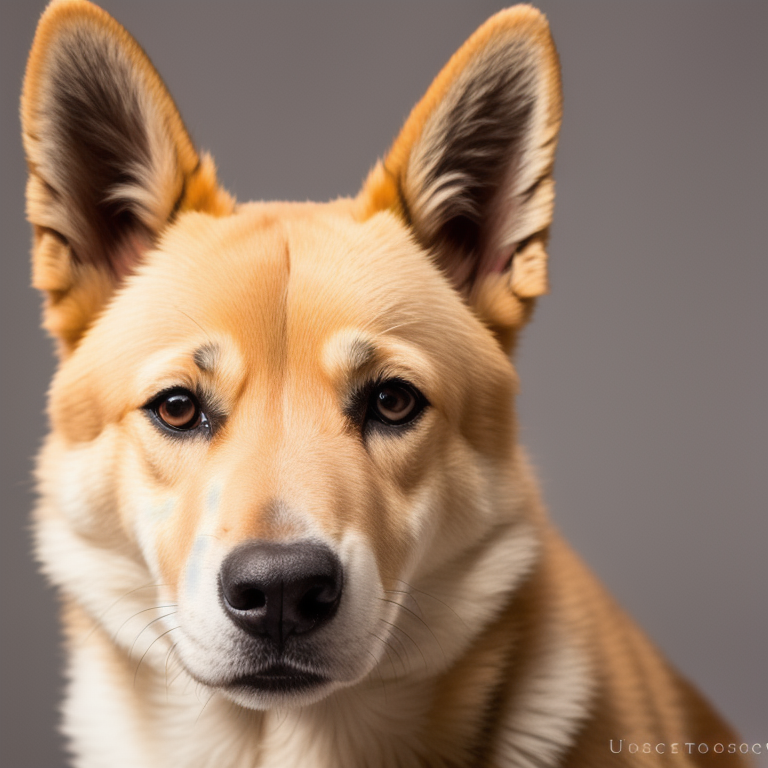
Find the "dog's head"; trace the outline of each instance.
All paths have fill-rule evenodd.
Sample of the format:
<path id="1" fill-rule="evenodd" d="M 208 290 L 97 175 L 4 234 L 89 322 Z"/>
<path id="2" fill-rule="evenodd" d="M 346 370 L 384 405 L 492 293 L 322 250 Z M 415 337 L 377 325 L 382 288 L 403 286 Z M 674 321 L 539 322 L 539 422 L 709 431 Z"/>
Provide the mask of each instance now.
<path id="1" fill-rule="evenodd" d="M 33 282 L 46 294 L 45 325 L 58 341 L 61 363 L 50 394 L 51 436 L 41 456 L 38 543 L 47 572 L 125 647 L 161 664 L 171 644 L 187 673 L 254 708 L 308 702 L 369 675 L 426 674 L 453 659 L 533 558 L 530 534 L 517 501 L 528 492 L 515 447 L 512 403 L 516 378 L 508 356 L 537 296 L 546 289 L 546 242 L 553 204 L 552 164 L 560 115 L 559 67 L 544 18 L 527 6 L 493 16 L 454 56 L 413 111 L 386 158 L 374 167 L 356 198 L 325 204 L 238 204 L 218 186 L 212 159 L 197 152 L 163 83 L 135 41 L 107 14 L 82 0 L 58 0 L 43 15 L 29 61 L 22 103 L 24 143 L 29 165 L 28 214 L 34 227 Z"/>

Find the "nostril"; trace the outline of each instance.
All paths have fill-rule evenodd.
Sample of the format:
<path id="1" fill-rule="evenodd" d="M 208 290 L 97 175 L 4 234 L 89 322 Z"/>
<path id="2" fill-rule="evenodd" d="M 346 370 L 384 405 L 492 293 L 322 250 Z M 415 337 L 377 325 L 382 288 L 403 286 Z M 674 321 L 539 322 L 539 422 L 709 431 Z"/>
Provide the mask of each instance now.
<path id="1" fill-rule="evenodd" d="M 298 602 L 297 608 L 299 616 L 314 622 L 321 621 L 336 607 L 338 601 L 339 593 L 338 586 L 334 583 L 327 583 L 313 586 L 307 590 Z"/>
<path id="2" fill-rule="evenodd" d="M 244 611 L 255 610 L 265 607 L 267 601 L 266 594 L 262 591 L 253 587 L 243 586 L 245 587 L 231 589 L 226 595 L 227 601 L 233 609 Z"/>
<path id="3" fill-rule="evenodd" d="M 300 600 L 300 605 L 303 609 L 308 611 L 313 609 L 317 604 L 321 604 L 328 601 L 323 594 L 329 590 L 324 586 L 316 586 L 309 589 Z"/>

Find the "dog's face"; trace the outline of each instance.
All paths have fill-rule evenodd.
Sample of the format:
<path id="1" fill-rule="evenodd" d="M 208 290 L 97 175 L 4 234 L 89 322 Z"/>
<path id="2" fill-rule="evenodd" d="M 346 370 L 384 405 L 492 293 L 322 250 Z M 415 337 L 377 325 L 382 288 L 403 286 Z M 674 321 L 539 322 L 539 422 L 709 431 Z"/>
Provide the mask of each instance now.
<path id="1" fill-rule="evenodd" d="M 552 160 L 560 113 L 557 63 L 544 19 L 528 7 L 495 16 L 458 52 L 415 109 L 385 161 L 374 168 L 357 198 L 326 204 L 236 204 L 217 184 L 211 160 L 197 154 L 162 83 L 132 38 L 107 15 L 85 2 L 64 0 L 51 6 L 41 22 L 28 68 L 23 102 L 24 140 L 30 166 L 29 215 L 35 227 L 34 282 L 47 293 L 46 325 L 60 342 L 61 364 L 50 393 L 52 433 L 40 461 L 39 549 L 47 570 L 124 648 L 161 666 L 171 648 L 189 675 L 251 708 L 307 703 L 366 677 L 377 664 L 380 674 L 424 674 L 449 663 L 530 561 L 525 522 L 509 512 L 519 491 L 512 405 L 516 377 L 507 356 L 545 281 L 546 236 L 552 210 Z M 461 621 L 447 602 L 408 603 L 416 584 L 466 602 Z M 386 657 L 396 642 L 398 658 Z"/>

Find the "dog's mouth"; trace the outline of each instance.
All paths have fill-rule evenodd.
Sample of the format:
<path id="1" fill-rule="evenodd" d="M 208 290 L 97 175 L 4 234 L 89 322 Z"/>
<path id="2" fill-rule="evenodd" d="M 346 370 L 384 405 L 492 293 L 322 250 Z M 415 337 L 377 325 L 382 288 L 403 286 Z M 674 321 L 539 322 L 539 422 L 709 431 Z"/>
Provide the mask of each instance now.
<path id="1" fill-rule="evenodd" d="M 225 687 L 230 691 L 287 694 L 293 694 L 307 691 L 320 686 L 329 682 L 328 678 L 322 675 L 297 668 L 287 664 L 276 664 L 255 672 L 240 676 L 229 682 Z"/>

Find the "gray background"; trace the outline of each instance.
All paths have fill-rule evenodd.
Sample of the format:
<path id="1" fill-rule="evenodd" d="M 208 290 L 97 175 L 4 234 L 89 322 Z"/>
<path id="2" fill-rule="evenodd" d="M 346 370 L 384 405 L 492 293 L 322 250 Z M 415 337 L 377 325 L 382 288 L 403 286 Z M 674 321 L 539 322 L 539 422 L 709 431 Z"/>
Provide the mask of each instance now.
<path id="1" fill-rule="evenodd" d="M 766 140 L 768 4 L 761 2 L 612 2 L 553 0 L 539 3 L 550 19 L 564 68 L 565 119 L 557 166 L 558 198 L 552 245 L 552 294 L 541 302 L 520 354 L 522 431 L 540 475 L 552 515 L 585 559 L 677 665 L 703 689 L 751 742 L 768 743 L 766 505 L 766 329 Z M 452 52 L 498 5 L 493 2 L 268 3 L 107 0 L 104 4 L 141 42 L 166 80 L 199 146 L 213 150 L 224 184 L 241 198 L 323 199 L 354 193 L 368 168 L 395 135 L 404 117 Z M 62 682 L 55 601 L 30 561 L 27 520 L 31 499 L 30 462 L 44 432 L 44 393 L 54 365 L 49 343 L 38 328 L 39 299 L 28 286 L 29 230 L 23 215 L 24 166 L 18 134 L 17 103 L 26 55 L 42 3 L 4 0 L 0 8 L 2 99 L 2 402 L 1 626 L 2 698 L 0 764 L 3 768 L 51 768 L 64 764 L 54 726 Z"/>

